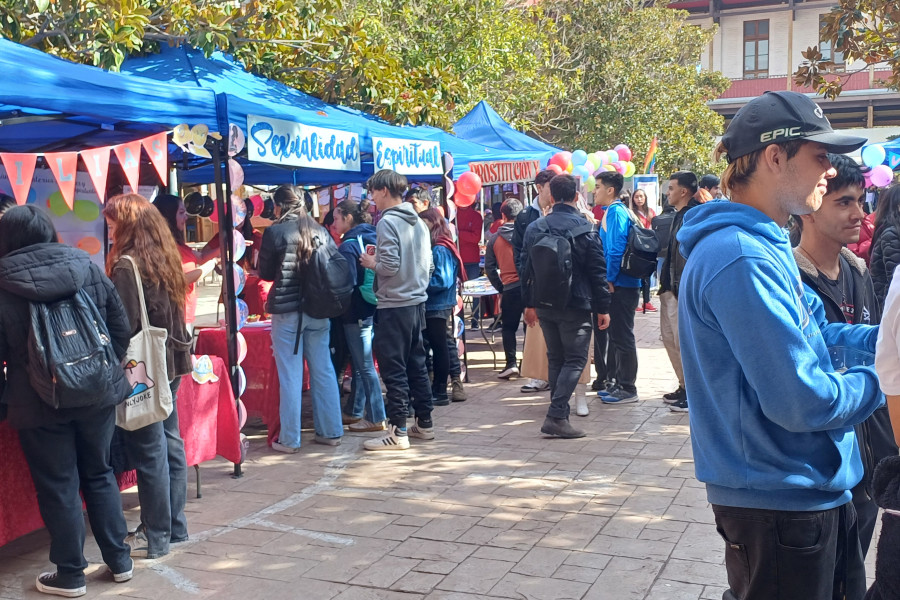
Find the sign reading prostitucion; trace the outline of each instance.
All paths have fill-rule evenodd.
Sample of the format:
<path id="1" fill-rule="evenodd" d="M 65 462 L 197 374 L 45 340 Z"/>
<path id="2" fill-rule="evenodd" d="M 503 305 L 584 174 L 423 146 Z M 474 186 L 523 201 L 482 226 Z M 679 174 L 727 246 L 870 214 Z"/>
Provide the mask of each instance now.
<path id="1" fill-rule="evenodd" d="M 469 169 L 479 176 L 483 185 L 513 183 L 534 180 L 539 171 L 539 160 L 526 160 L 523 161 L 469 162 Z"/>

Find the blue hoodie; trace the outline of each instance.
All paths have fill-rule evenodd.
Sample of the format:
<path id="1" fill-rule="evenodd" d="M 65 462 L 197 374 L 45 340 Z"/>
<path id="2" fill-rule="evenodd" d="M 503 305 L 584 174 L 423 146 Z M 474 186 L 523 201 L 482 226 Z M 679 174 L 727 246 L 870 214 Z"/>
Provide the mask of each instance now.
<path id="1" fill-rule="evenodd" d="M 853 367 L 841 375 L 833 371 L 827 348 L 831 346 L 846 346 L 874 352 L 878 327 L 827 323 L 820 299 L 804 289 L 786 233 L 768 217 L 754 208 L 730 202 L 708 202 L 689 211 L 677 236 L 687 263 L 681 282 L 679 301 L 680 342 L 689 407 L 692 443 L 697 479 L 706 483 L 709 502 L 726 506 L 801 511 L 826 510 L 851 501 L 850 489 L 861 480 L 863 469 L 853 428 L 884 402 L 873 367 Z"/>
<path id="2" fill-rule="evenodd" d="M 641 288 L 641 280 L 637 278 L 620 273 L 622 258 L 626 248 L 629 233 L 633 224 L 629 214 L 629 210 L 621 201 L 617 200 L 606 209 L 599 232 L 606 259 L 606 275 L 608 282 L 618 287 L 629 288 Z"/>

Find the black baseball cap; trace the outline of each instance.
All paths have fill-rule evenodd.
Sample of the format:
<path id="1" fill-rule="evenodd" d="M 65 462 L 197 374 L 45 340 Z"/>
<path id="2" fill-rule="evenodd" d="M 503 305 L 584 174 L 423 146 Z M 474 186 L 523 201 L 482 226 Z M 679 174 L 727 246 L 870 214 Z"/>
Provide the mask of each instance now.
<path id="1" fill-rule="evenodd" d="M 866 144 L 867 138 L 836 133 L 820 107 L 805 94 L 788 91 L 769 91 L 749 102 L 739 110 L 730 123 L 721 141 L 727 152 L 728 161 L 732 161 L 774 143 L 781 143 L 794 140 L 803 140 L 821 143 L 832 153 L 845 154 L 857 149 Z"/>

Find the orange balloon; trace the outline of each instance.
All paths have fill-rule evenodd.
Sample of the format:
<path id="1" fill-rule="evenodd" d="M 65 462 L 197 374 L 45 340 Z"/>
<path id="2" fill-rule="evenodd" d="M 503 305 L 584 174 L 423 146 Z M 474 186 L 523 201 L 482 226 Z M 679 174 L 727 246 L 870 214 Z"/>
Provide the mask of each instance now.
<path id="1" fill-rule="evenodd" d="M 101 242 L 95 237 L 84 237 L 77 242 L 76 247 L 86 252 L 91 255 L 95 255 L 101 252 L 102 248 Z"/>
<path id="2" fill-rule="evenodd" d="M 557 174 L 562 174 L 563 172 L 563 168 L 558 164 L 554 163 L 547 166 L 547 170 L 550 170 Z"/>

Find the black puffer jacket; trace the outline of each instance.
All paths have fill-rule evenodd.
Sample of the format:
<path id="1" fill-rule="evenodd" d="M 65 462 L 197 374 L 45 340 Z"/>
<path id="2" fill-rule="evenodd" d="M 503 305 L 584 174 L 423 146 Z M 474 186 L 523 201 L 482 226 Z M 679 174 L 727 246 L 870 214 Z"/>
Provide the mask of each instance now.
<path id="1" fill-rule="evenodd" d="M 54 410 L 39 397 L 30 384 L 27 372 L 27 343 L 30 325 L 29 301 L 49 302 L 72 296 L 82 287 L 87 291 L 106 323 L 118 358 L 123 359 L 130 340 L 130 325 L 122 303 L 113 285 L 100 268 L 92 263 L 88 254 L 81 250 L 57 243 L 34 245 L 12 252 L 0 259 L 0 363 L 7 362 L 6 375 L 0 369 L 0 402 L 7 406 L 10 423 L 15 429 L 24 429 L 47 425 L 70 419 L 73 413 L 82 414 L 85 409 Z M 123 370 L 116 369 L 112 389 L 116 390 L 102 406 L 118 405 L 130 392 Z"/>
<path id="2" fill-rule="evenodd" d="M 268 296 L 266 311 L 271 314 L 283 314 L 300 312 L 301 277 L 298 271 L 297 250 L 300 236 L 297 222 L 298 218 L 296 214 L 288 214 L 264 231 L 259 257 L 259 275 L 261 279 L 275 282 Z"/>
<path id="3" fill-rule="evenodd" d="M 876 297 L 881 307 L 883 307 L 895 268 L 900 264 L 900 233 L 894 226 L 888 226 L 874 233 L 871 249 L 871 256 L 870 271 L 874 285 Z"/>

